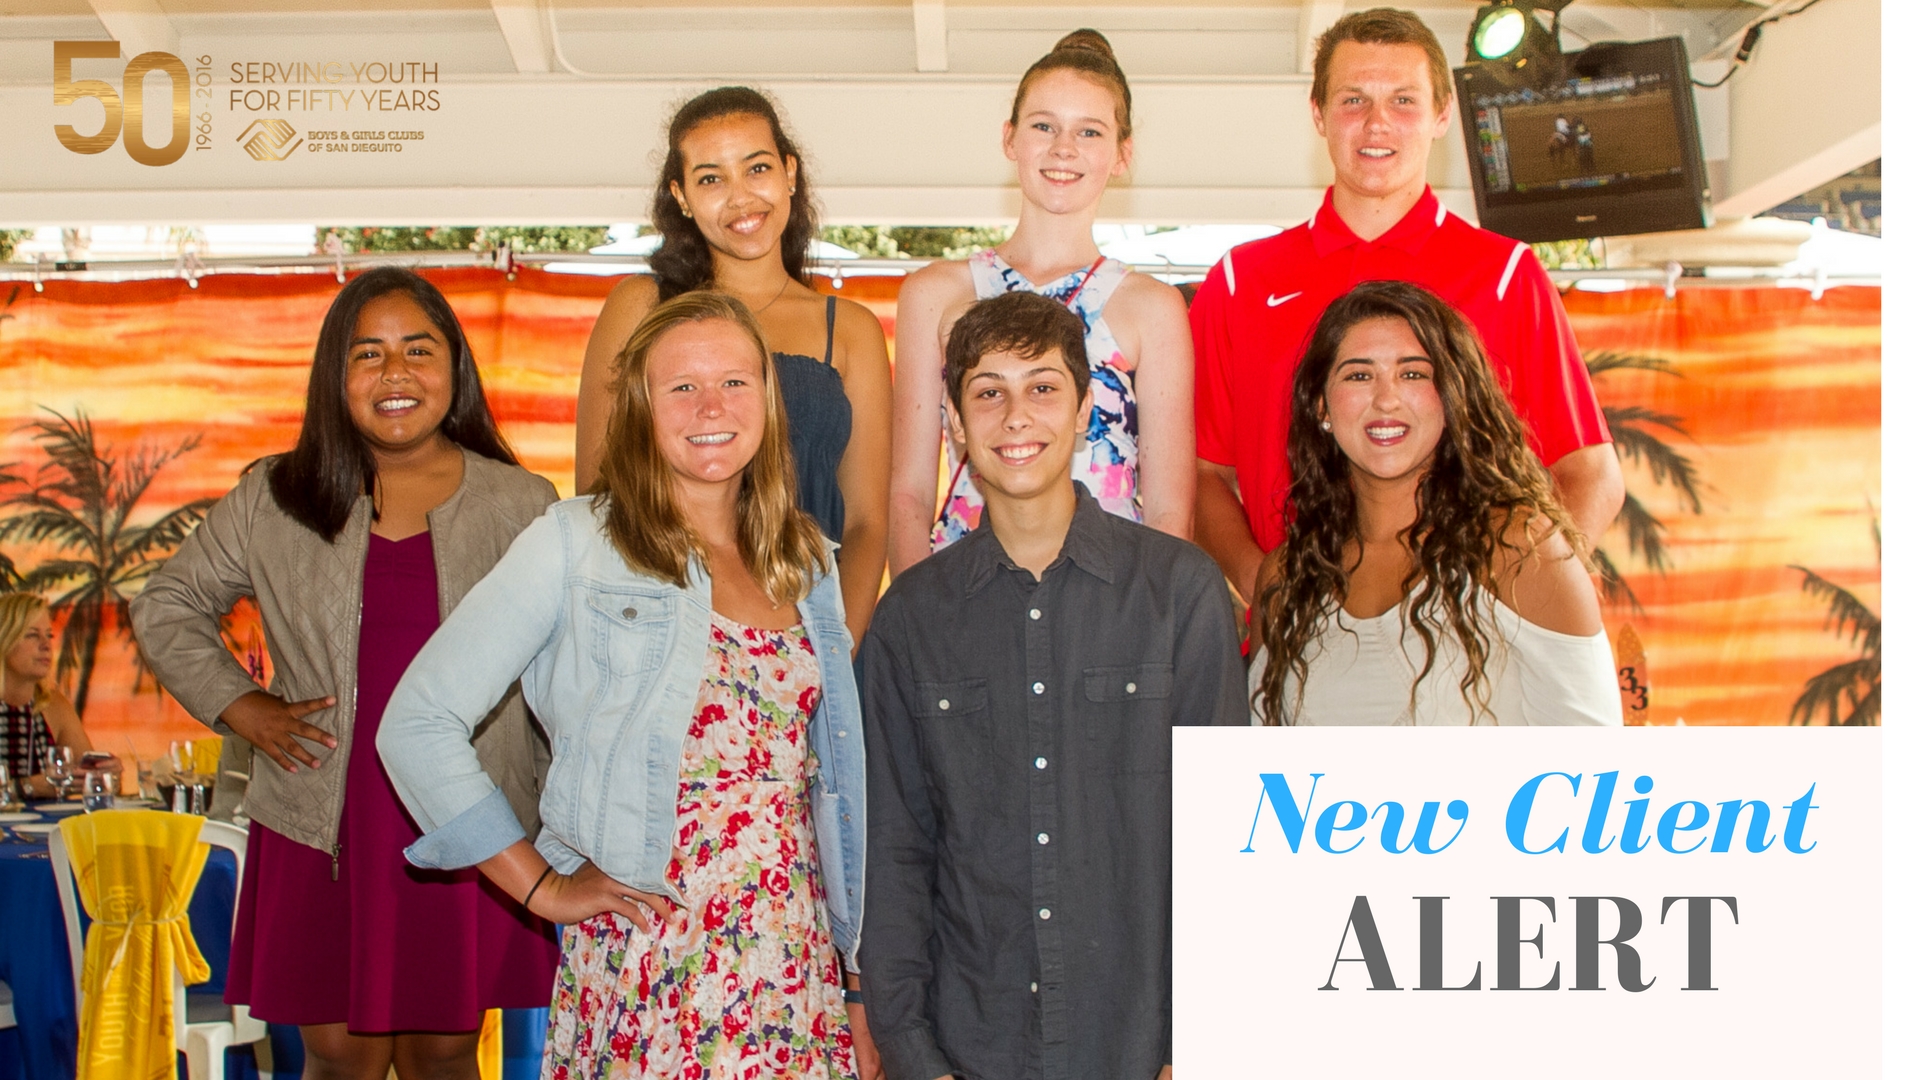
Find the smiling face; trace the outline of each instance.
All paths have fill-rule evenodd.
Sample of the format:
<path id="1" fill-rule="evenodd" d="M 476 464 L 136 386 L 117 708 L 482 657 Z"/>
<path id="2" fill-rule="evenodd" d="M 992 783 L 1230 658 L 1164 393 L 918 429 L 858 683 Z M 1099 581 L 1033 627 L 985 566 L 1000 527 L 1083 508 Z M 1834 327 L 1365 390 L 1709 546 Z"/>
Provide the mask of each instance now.
<path id="1" fill-rule="evenodd" d="M 1425 184 L 1427 160 L 1434 141 L 1445 134 L 1452 114 L 1452 102 L 1437 107 L 1429 59 L 1422 47 L 1412 44 L 1383 44 L 1343 41 L 1335 47 L 1328 64 L 1326 103 L 1312 106 L 1315 128 L 1326 139 L 1338 186 L 1359 197 L 1378 199 L 1420 190 Z"/>
<path id="2" fill-rule="evenodd" d="M 1092 402 L 1090 393 L 1076 400 L 1075 381 L 1057 349 L 1032 358 L 1005 351 L 986 353 L 967 374 L 955 410 L 960 422 L 954 440 L 964 450 L 990 505 L 994 495 L 1026 499 L 1049 493 L 1058 485 L 1071 485 L 1070 471 L 1073 455 L 1084 440 Z"/>
<path id="3" fill-rule="evenodd" d="M 662 334 L 647 357 L 646 377 L 656 444 L 682 492 L 712 485 L 736 485 L 760 448 L 767 424 L 767 389 L 762 355 L 752 339 L 741 328 L 718 318 L 678 324 Z"/>
<path id="4" fill-rule="evenodd" d="M 1003 125 L 1003 150 L 1017 166 L 1020 186 L 1027 201 L 1054 213 L 1072 213 L 1096 204 L 1110 179 L 1125 172 L 1131 160 L 1132 141 L 1119 139 L 1114 90 L 1071 70 L 1054 70 L 1036 79 L 1028 88 L 1017 120 Z"/>
<path id="5" fill-rule="evenodd" d="M 690 213 L 706 242 L 715 251 L 745 262 L 777 253 L 790 216 L 792 192 L 797 175 L 797 160 L 780 156 L 771 127 L 763 117 L 749 114 L 735 114 L 714 118 L 691 129 L 678 145 L 685 165 L 682 176 L 669 186 L 683 213 Z"/>
<path id="6" fill-rule="evenodd" d="M 20 640 L 5 654 L 4 661 L 7 675 L 22 682 L 38 682 L 48 677 L 53 668 L 55 638 L 49 612 L 43 607 L 31 618 Z"/>
<path id="7" fill-rule="evenodd" d="M 451 406 L 453 394 L 452 350 L 445 336 L 416 301 L 403 292 L 393 292 L 375 298 L 362 307 L 355 324 L 348 351 L 345 387 L 348 409 L 356 428 L 375 456 L 407 453 L 444 437 L 439 428 Z"/>
<path id="8" fill-rule="evenodd" d="M 1321 408 L 1322 421 L 1332 424 L 1331 433 L 1356 475 L 1386 482 L 1418 477 L 1426 471 L 1446 427 L 1445 410 L 1434 380 L 1434 364 L 1405 320 L 1397 317 L 1379 317 L 1357 323 L 1348 331 L 1338 347 Z"/>

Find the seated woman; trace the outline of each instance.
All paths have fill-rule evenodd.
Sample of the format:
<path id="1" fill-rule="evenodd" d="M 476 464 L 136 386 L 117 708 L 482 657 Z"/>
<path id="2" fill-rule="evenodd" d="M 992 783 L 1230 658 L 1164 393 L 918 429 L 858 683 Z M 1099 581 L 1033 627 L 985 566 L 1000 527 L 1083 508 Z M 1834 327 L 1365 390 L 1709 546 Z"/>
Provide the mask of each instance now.
<path id="1" fill-rule="evenodd" d="M 504 891 L 566 928 L 548 1032 L 546 1076 L 853 1077 L 855 1040 L 840 971 L 855 955 L 862 910 L 865 814 L 862 728 L 837 569 L 819 527 L 795 502 L 793 465 L 774 362 L 746 306 L 728 294 L 696 290 L 658 304 L 644 318 L 617 358 L 606 449 L 590 496 L 562 501 L 528 528 L 426 645 L 392 696 L 378 746 L 399 793 L 427 834 L 406 853 L 420 867 L 478 866 Z M 538 839 L 528 842 L 468 742 L 493 702 L 517 680 L 553 740 Z"/>
<path id="2" fill-rule="evenodd" d="M 1285 543 L 1272 554 L 1274 580 L 1261 596 L 1260 633 L 1265 650 L 1249 673 L 1255 711 L 1266 723 L 1334 725 L 1621 724 L 1622 716 L 1610 650 L 1581 553 L 1584 543 L 1555 497 L 1549 475 L 1532 453 L 1471 326 L 1444 301 L 1411 283 L 1366 282 L 1328 306 L 1296 374 L 1289 445 L 1291 522 Z"/>
<path id="3" fill-rule="evenodd" d="M 31 593 L 0 594 L 0 661 L 4 666 L 0 687 L 0 718 L 4 718 L 4 747 L 6 775 L 20 784 L 23 795 L 36 798 L 51 797 L 57 790 L 45 777 L 48 749 L 57 745 L 71 750 L 73 769 L 78 770 L 82 756 L 92 749 L 77 713 L 66 697 L 47 683 L 53 670 L 56 641 L 47 601 Z"/>

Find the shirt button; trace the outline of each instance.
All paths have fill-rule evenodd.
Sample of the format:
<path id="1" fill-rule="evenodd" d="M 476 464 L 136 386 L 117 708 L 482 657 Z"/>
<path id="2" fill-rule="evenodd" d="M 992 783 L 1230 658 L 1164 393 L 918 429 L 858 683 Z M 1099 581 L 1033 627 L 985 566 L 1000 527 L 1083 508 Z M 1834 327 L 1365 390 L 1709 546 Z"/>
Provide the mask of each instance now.
<path id="1" fill-rule="evenodd" d="M 1125 689 L 1128 694 L 1136 693 L 1137 687 L 1135 683 L 1129 682 L 1125 687 Z"/>
<path id="2" fill-rule="evenodd" d="M 1030 985 L 1030 992 L 1037 993 L 1038 989 L 1038 985 L 1037 982 L 1031 982 Z"/>
<path id="3" fill-rule="evenodd" d="M 1037 695 L 1044 694 L 1045 690 L 1045 686 L 1043 682 L 1037 681 L 1031 685 L 1033 693 Z"/>
<path id="4" fill-rule="evenodd" d="M 847 733 L 843 730 L 837 732 L 837 737 L 845 738 Z"/>
<path id="5" fill-rule="evenodd" d="M 1050 835 L 1044 832 L 1040 832 L 1037 837 L 1037 842 L 1043 846 L 1050 843 Z"/>
<path id="6" fill-rule="evenodd" d="M 940 699 L 937 704 L 939 709 L 943 711 L 946 711 L 950 709 L 950 703 L 948 699 Z"/>
<path id="7" fill-rule="evenodd" d="M 1042 908 L 1038 910 L 1038 915 L 1041 920 L 1050 920 L 1052 912 L 1047 908 Z"/>
<path id="8" fill-rule="evenodd" d="M 1041 610 L 1036 608 L 1029 611 L 1029 618 L 1033 620 L 1039 620 L 1042 616 Z"/>
<path id="9" fill-rule="evenodd" d="M 1034 762 L 1035 768 L 1043 770 L 1048 767 L 1048 761 L 1044 756 L 1036 757 Z"/>
<path id="10" fill-rule="evenodd" d="M 634 619 L 637 615 L 637 610 L 632 607 L 628 607 L 622 610 L 622 617 L 628 620 Z"/>

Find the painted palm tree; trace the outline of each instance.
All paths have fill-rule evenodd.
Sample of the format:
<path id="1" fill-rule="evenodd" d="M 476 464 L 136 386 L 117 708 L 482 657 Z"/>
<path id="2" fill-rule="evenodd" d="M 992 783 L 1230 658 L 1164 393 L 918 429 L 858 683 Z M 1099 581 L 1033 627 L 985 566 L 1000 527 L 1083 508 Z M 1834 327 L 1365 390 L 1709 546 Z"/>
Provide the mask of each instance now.
<path id="1" fill-rule="evenodd" d="M 1822 625 L 1859 648 L 1859 656 L 1822 671 L 1808 680 L 1790 712 L 1789 723 L 1811 724 L 1816 715 L 1824 714 L 1828 725 L 1867 726 L 1879 725 L 1881 709 L 1881 619 L 1850 591 L 1802 565 L 1789 565 L 1803 576 L 1802 590 L 1827 603 L 1827 614 Z M 1881 555 L 1881 536 L 1877 517 L 1871 522 L 1877 563 Z"/>
<path id="2" fill-rule="evenodd" d="M 22 587 L 22 579 L 12 558 L 0 552 L 0 590 L 13 591 Z M 17 462 L 0 463 L 0 488 L 10 488 L 24 483 L 23 478 L 16 472 Z M 10 310 L 20 298 L 23 287 L 16 285 L 10 291 L 4 304 L 0 304 L 0 323 L 17 318 Z M 0 230 L 0 260 L 4 260 L 11 251 L 11 238 L 8 230 Z"/>
<path id="3" fill-rule="evenodd" d="M 131 639 L 128 600 L 203 518 L 213 499 L 200 499 L 166 511 L 144 526 L 129 521 L 155 478 L 166 465 L 198 447 L 197 435 L 166 449 L 143 444 L 121 459 L 99 444 L 89 419 L 78 411 L 72 419 L 48 409 L 49 416 L 24 426 L 47 456 L 32 487 L 1 502 L 13 512 L 0 522 L 0 541 L 50 546 L 58 553 L 23 575 L 24 588 L 59 594 L 50 602 L 56 616 L 66 618 L 57 665 L 58 678 L 73 678 L 75 708 L 84 716 L 101 640 L 109 626 Z M 136 672 L 145 671 L 136 654 Z"/>
<path id="4" fill-rule="evenodd" d="M 1603 405 L 1602 411 L 1613 437 L 1615 450 L 1624 465 L 1643 465 L 1654 485 L 1671 489 L 1694 514 L 1701 514 L 1704 484 L 1692 459 L 1666 442 L 1662 432 L 1687 437 L 1682 418 L 1637 405 Z M 1667 524 L 1651 511 L 1641 497 L 1629 489 L 1615 522 L 1625 529 L 1629 555 L 1656 573 L 1665 573 L 1671 562 L 1663 539 Z M 1679 378 L 1685 377 L 1666 360 L 1655 356 L 1600 351 L 1587 357 L 1586 364 L 1593 378 L 1614 370 L 1648 371 Z M 1591 554 L 1599 572 L 1604 596 L 1610 603 L 1628 603 L 1636 612 L 1642 607 L 1610 552 L 1597 544 Z"/>

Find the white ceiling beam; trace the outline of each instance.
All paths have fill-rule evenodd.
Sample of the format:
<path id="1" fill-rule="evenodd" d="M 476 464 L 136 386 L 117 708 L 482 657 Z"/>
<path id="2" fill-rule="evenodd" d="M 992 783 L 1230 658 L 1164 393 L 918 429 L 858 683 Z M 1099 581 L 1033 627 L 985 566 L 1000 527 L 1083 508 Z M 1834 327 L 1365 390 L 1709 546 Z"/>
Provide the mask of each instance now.
<path id="1" fill-rule="evenodd" d="M 913 12 L 917 70 L 924 72 L 943 72 L 948 70 L 948 38 L 945 0 L 913 0 Z"/>
<path id="2" fill-rule="evenodd" d="M 89 0 L 90 6 L 111 37 L 121 44 L 123 56 L 130 58 L 146 52 L 157 51 L 179 54 L 179 36 L 177 30 L 157 0 Z"/>
<path id="3" fill-rule="evenodd" d="M 1879 0 L 1829 0 L 1767 26 L 1751 60 L 1729 79 L 1729 153 L 1725 191 L 1715 191 L 1715 214 L 1726 217 L 1755 215 L 1880 157 L 1882 132 L 1880 41 L 1881 6 Z"/>
<path id="4" fill-rule="evenodd" d="M 517 71 L 521 73 L 541 73 L 553 71 L 554 50 L 548 27 L 536 0 L 491 0 L 491 6 L 501 33 L 505 40 Z"/>
<path id="5" fill-rule="evenodd" d="M 1345 4 L 1340 0 L 1301 0 L 1298 21 L 1298 39 L 1297 72 L 1312 73 L 1316 40 L 1344 14 Z"/>

